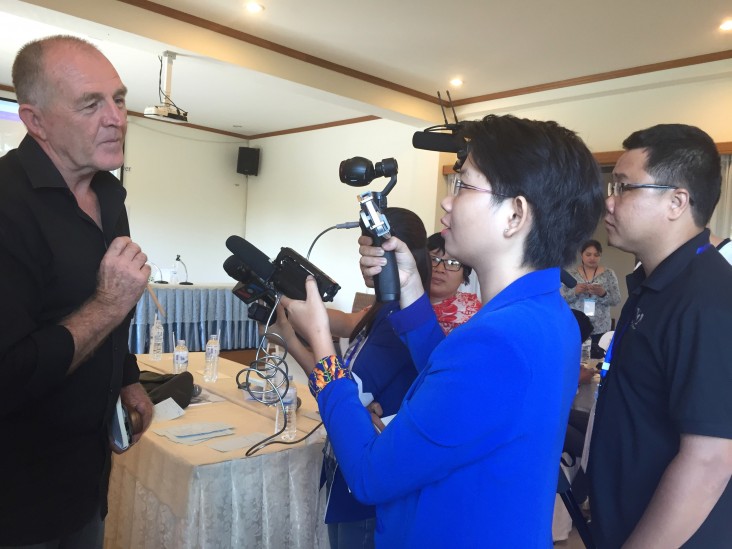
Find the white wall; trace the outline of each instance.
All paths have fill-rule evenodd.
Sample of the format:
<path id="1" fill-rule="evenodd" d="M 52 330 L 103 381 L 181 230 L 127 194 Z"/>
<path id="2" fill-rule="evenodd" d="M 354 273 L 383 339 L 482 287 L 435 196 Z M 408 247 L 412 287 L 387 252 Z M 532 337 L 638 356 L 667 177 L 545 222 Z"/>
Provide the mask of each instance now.
<path id="1" fill-rule="evenodd" d="M 224 244 L 229 235 L 239 233 L 273 259 L 284 245 L 305 255 L 314 237 L 330 225 L 359 218 L 356 196 L 362 190 L 382 190 L 388 179 L 380 178 L 364 189 L 349 187 L 338 180 L 339 161 L 355 156 L 365 156 L 375 162 L 394 156 L 399 163 L 399 182 L 389 197 L 389 205 L 412 208 L 425 222 L 428 233 L 439 228 L 439 200 L 445 191 L 440 171 L 446 156 L 411 148 L 411 137 L 416 128 L 394 121 L 380 120 L 258 140 L 247 144 L 231 138 L 147 120 L 131 119 L 127 142 L 125 184 L 127 188 L 133 234 L 154 262 L 167 269 L 178 252 L 189 267 L 191 280 L 200 283 L 232 283 L 220 266 L 229 253 Z M 634 130 L 662 122 L 683 122 L 700 126 L 717 141 L 732 141 L 732 61 L 668 72 L 660 83 L 649 82 L 647 75 L 465 107 L 460 119 L 475 118 L 488 112 L 511 113 L 525 117 L 556 120 L 579 133 L 594 151 L 619 150 L 623 139 Z M 334 305 L 349 311 L 355 291 L 365 291 L 357 265 L 357 229 L 327 232 L 316 245 L 311 260 L 342 286 Z M 234 170 L 239 145 L 262 148 L 259 176 L 246 179 Z M 632 259 L 620 256 L 616 272 L 621 279 Z M 707 75 L 694 81 L 691 76 L 702 72 Z"/>
<path id="2" fill-rule="evenodd" d="M 492 112 L 542 120 L 553 120 L 577 132 L 593 151 L 605 151 L 620 150 L 622 141 L 633 131 L 661 123 L 683 123 L 697 126 L 709 133 L 716 142 L 732 141 L 732 59 L 716 62 L 561 89 L 463 107 L 459 113 L 463 119 L 476 118 Z"/>
<path id="3" fill-rule="evenodd" d="M 340 182 L 338 172 L 340 161 L 356 156 L 366 157 L 375 163 L 385 158 L 395 157 L 399 165 L 398 183 L 388 197 L 388 205 L 409 208 L 419 215 L 430 232 L 432 228 L 435 208 L 436 174 L 439 169 L 439 154 L 416 150 L 410 145 L 414 127 L 384 120 L 368 122 L 252 141 L 249 146 L 261 148 L 260 175 L 249 179 L 249 196 L 246 238 L 271 258 L 275 257 L 282 246 L 290 247 L 305 256 L 313 240 L 321 231 L 337 223 L 358 220 L 357 194 L 369 190 L 382 191 L 388 181 L 387 177 L 375 179 L 369 186 L 361 188 L 350 187 Z M 335 298 L 334 307 L 350 311 L 355 291 L 366 291 L 358 267 L 357 237 L 361 234 L 358 229 L 332 231 L 321 237 L 312 252 L 311 261 L 339 283 L 342 289 Z"/>
<path id="4" fill-rule="evenodd" d="M 238 148 L 246 143 L 228 137 L 167 123 L 130 117 L 125 148 L 125 168 L 123 182 L 128 194 L 126 202 L 130 218 L 132 238 L 141 245 L 151 261 L 166 271 L 171 267 L 176 255 L 180 254 L 188 269 L 189 280 L 195 283 L 234 283 L 222 269 L 223 262 L 230 254 L 225 246 L 225 239 L 232 234 L 242 234 L 244 230 L 246 193 L 245 176 L 236 173 Z"/>
<path id="5" fill-rule="evenodd" d="M 367 190 L 383 190 L 389 179 L 379 178 L 365 188 L 349 187 L 339 181 L 338 170 L 341 160 L 362 155 L 375 163 L 389 157 L 395 157 L 399 164 L 398 183 L 388 198 L 389 205 L 405 207 L 417 212 L 431 232 L 434 216 L 439 154 L 414 150 L 410 143 L 415 128 L 399 123 L 381 120 L 253 141 L 248 146 L 261 148 L 260 175 L 247 178 L 235 172 L 238 147 L 248 144 L 227 137 L 170 124 L 130 117 L 125 153 L 124 184 L 128 192 L 127 202 L 133 239 L 141 245 L 151 260 L 167 271 L 178 253 L 189 269 L 189 279 L 195 283 L 234 283 L 222 269 L 222 263 L 230 254 L 224 243 L 231 234 L 242 235 L 273 260 L 282 246 L 290 247 L 305 256 L 313 240 L 322 230 L 337 223 L 358 220 L 357 194 Z M 333 305 L 350 311 L 355 291 L 367 291 L 360 276 L 356 241 L 359 229 L 332 231 L 320 238 L 310 259 L 343 287 Z"/>
<path id="6" fill-rule="evenodd" d="M 459 115 L 464 119 L 477 118 L 489 113 L 506 114 L 541 120 L 553 120 L 577 132 L 585 141 L 590 149 L 596 152 L 621 150 L 623 140 L 634 131 L 661 123 L 683 123 L 697 126 L 709 133 L 716 142 L 732 142 L 732 60 L 718 62 L 580 86 L 562 90 L 556 90 L 465 107 Z M 602 220 L 593 236 L 604 246 L 603 265 L 613 269 L 619 280 L 622 302 L 611 310 L 616 320 L 627 297 L 625 275 L 632 271 L 635 263 L 632 255 L 607 246 L 607 235 Z"/>

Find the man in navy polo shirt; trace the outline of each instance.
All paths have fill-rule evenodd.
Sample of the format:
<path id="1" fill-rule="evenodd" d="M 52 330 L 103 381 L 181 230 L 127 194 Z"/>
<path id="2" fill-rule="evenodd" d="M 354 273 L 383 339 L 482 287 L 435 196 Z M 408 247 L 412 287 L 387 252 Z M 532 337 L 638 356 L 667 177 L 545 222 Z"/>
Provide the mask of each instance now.
<path id="1" fill-rule="evenodd" d="M 598 548 L 730 547 L 732 539 L 732 361 L 732 268 L 709 242 L 709 231 L 705 229 L 720 195 L 721 178 L 720 159 L 713 140 L 698 128 L 677 124 L 655 126 L 632 134 L 622 143 L 626 151 L 617 162 L 610 187 L 605 220 L 610 244 L 639 257 L 643 266 L 627 277 L 629 296 L 619 320 L 598 399 L 590 452 L 589 474 L 591 486 L 592 524 Z"/>

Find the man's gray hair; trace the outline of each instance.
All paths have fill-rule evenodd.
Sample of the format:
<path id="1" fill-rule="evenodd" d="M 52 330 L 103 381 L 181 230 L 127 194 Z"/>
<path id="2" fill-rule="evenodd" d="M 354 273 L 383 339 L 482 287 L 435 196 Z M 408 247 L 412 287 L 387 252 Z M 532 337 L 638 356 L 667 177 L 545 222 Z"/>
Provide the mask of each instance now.
<path id="1" fill-rule="evenodd" d="M 52 47 L 64 44 L 71 47 L 99 52 L 96 46 L 84 39 L 69 35 L 55 35 L 32 41 L 26 44 L 18 51 L 12 67 L 12 78 L 18 102 L 41 106 L 45 104 L 51 96 L 50 83 L 47 77 L 45 63 L 45 56 Z"/>

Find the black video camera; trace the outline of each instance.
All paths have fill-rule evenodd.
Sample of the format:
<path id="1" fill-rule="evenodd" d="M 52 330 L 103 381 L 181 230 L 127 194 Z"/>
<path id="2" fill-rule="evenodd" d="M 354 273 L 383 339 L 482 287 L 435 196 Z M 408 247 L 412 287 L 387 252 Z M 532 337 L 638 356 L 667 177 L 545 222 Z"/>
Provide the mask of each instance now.
<path id="1" fill-rule="evenodd" d="M 262 252 L 243 238 L 233 235 L 226 240 L 227 248 L 234 253 L 224 263 L 224 270 L 239 283 L 231 290 L 240 299 L 251 306 L 248 314 L 249 318 L 265 323 L 276 302 L 276 296 L 279 292 L 290 298 L 300 300 L 306 299 L 305 282 L 308 276 L 314 276 L 323 301 L 332 301 L 340 287 L 335 281 L 308 260 L 290 248 L 284 246 L 273 262 Z M 262 300 L 264 304 L 254 302 Z"/>

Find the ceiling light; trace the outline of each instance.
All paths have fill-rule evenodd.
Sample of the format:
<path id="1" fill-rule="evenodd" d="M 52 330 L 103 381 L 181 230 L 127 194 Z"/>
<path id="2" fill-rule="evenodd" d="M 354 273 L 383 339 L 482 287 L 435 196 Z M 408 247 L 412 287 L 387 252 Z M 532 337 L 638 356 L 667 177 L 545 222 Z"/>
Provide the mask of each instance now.
<path id="1" fill-rule="evenodd" d="M 450 85 L 452 85 L 454 87 L 459 87 L 463 85 L 463 83 L 462 79 L 458 78 L 453 78 L 455 79 L 450 80 Z"/>
<path id="2" fill-rule="evenodd" d="M 726 20 L 721 24 L 719 28 L 724 31 L 728 31 L 732 30 L 732 20 Z"/>
<path id="3" fill-rule="evenodd" d="M 245 8 L 248 12 L 253 13 L 258 13 L 263 11 L 264 10 L 264 6 L 256 2 L 247 2 L 245 6 Z"/>

